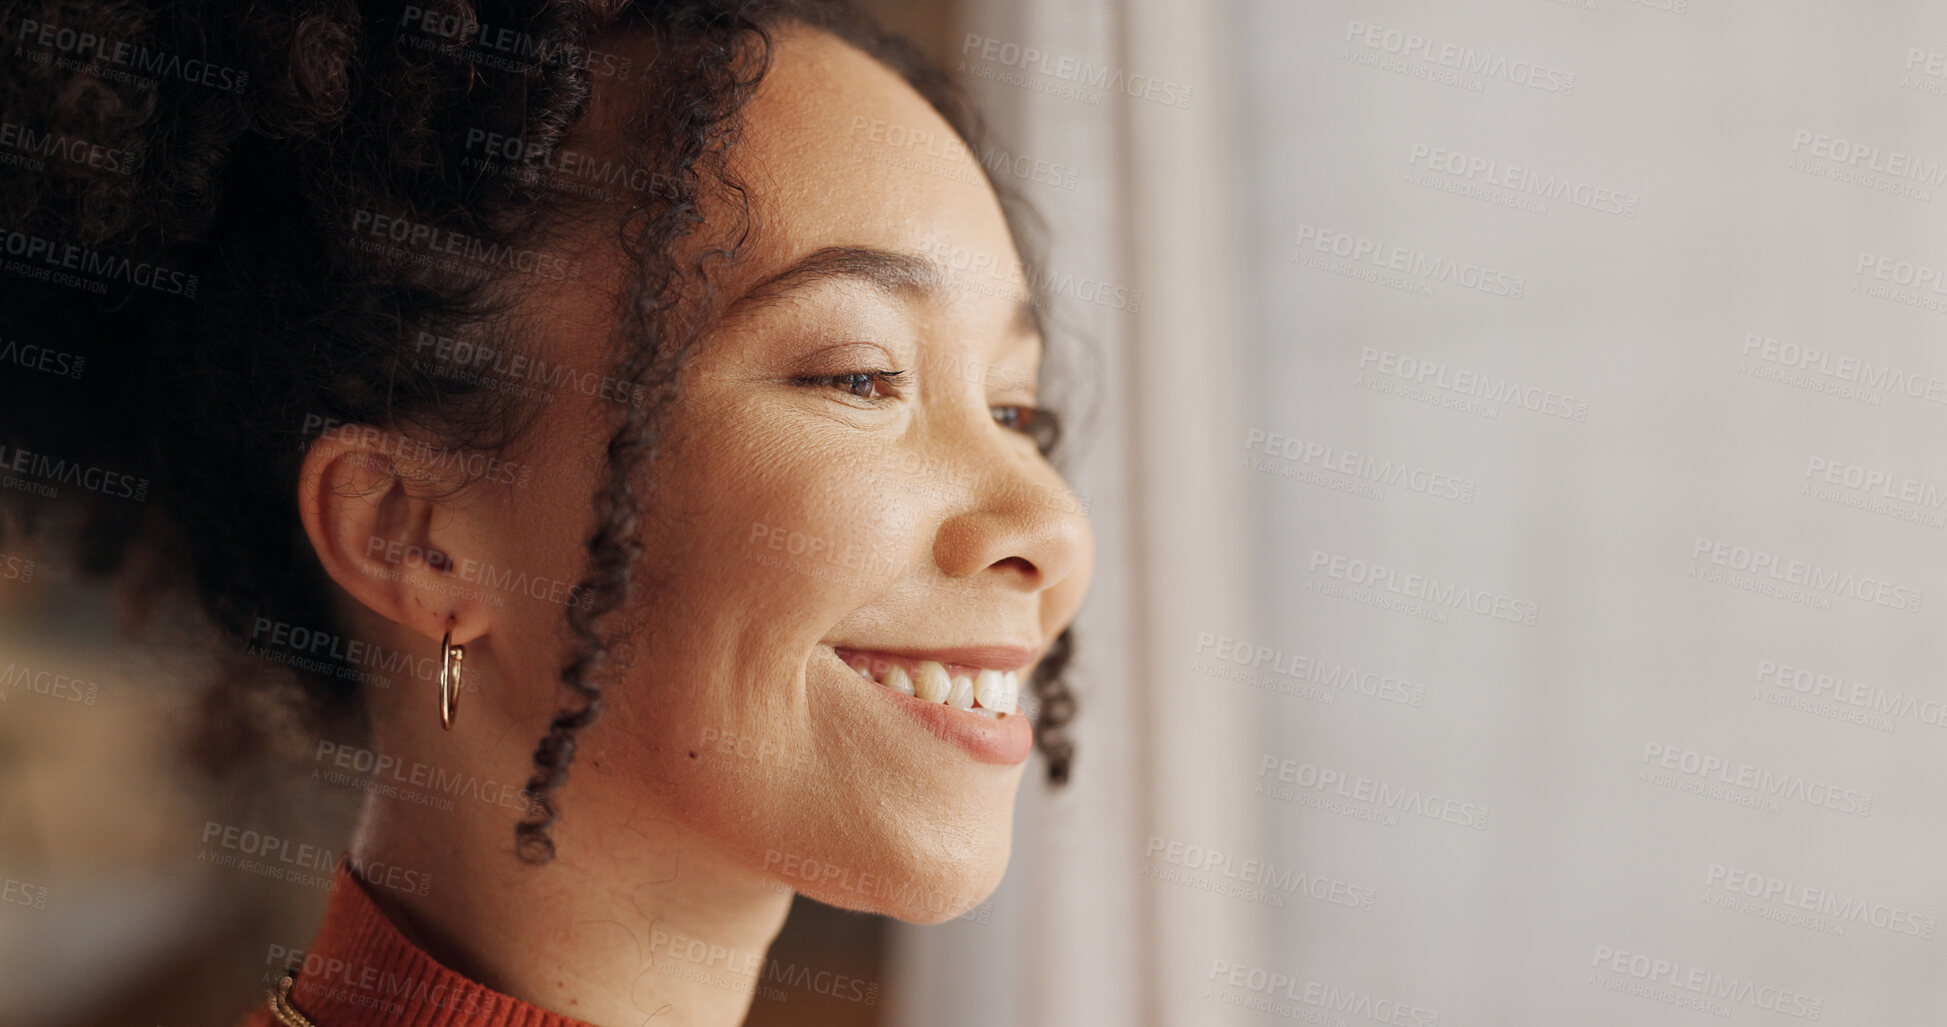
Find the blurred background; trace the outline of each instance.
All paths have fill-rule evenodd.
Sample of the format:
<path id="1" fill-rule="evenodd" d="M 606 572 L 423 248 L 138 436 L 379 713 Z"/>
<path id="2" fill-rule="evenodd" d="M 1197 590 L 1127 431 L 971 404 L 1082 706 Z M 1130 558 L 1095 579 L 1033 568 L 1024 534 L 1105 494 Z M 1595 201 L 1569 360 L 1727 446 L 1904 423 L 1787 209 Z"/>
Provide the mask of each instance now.
<path id="1" fill-rule="evenodd" d="M 1068 471 L 1098 533 L 1098 577 L 1077 629 L 1078 759 L 1066 789 L 1024 784 L 1008 880 L 987 904 L 943 926 L 900 926 L 799 901 L 773 955 L 874 984 L 871 1003 L 794 987 L 755 1001 L 751 1023 L 1020 1024 L 1935 1024 L 1947 1022 L 1940 916 L 1947 915 L 1947 684 L 1941 678 L 1947 439 L 1947 8 L 1919 2 L 1749 4 L 1710 0 L 969 1 L 876 5 L 968 85 L 998 132 L 985 162 L 1043 212 L 1051 245 L 1037 269 L 1056 302 L 1055 373 L 1078 416 Z M 115 606 L 28 551 L 0 557 L 0 1023 L 30 1025 L 229 1023 L 315 928 L 325 894 L 201 861 L 209 821 L 331 844 L 346 832 L 359 792 L 295 768 L 223 785 L 185 775 L 172 754 L 193 654 L 117 640 Z"/>

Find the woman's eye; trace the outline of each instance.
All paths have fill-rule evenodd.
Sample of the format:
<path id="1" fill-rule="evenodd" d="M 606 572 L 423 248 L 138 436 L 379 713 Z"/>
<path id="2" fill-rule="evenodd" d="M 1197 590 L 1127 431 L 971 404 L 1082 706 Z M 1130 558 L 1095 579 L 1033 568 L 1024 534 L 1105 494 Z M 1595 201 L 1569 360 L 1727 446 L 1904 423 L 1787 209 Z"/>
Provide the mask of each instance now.
<path id="1" fill-rule="evenodd" d="M 1053 410 L 1031 405 L 998 405 L 990 408 L 995 420 L 1004 427 L 1021 433 L 1033 439 L 1039 450 L 1045 454 L 1053 447 L 1059 435 L 1059 419 Z"/>
<path id="2" fill-rule="evenodd" d="M 833 377 L 834 385 L 861 398 L 874 398 L 879 384 L 879 379 L 868 373 L 852 373 Z"/>
<path id="3" fill-rule="evenodd" d="M 1004 427 L 1025 433 L 1029 431 L 1040 409 L 1032 406 L 1016 405 L 1002 405 L 990 407 L 996 421 Z"/>
<path id="4" fill-rule="evenodd" d="M 908 372 L 891 370 L 873 370 L 830 375 L 810 376 L 798 379 L 798 383 L 810 386 L 821 386 L 843 391 L 857 398 L 871 400 L 889 398 L 893 393 L 879 391 L 882 386 L 902 384 Z"/>

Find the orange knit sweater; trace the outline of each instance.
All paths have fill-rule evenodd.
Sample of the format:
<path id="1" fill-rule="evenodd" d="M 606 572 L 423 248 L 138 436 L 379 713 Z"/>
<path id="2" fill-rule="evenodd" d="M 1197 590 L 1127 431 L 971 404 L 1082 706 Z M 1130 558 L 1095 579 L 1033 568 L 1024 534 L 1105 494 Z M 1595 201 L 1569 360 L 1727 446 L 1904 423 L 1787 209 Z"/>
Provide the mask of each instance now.
<path id="1" fill-rule="evenodd" d="M 318 1027 L 589 1027 L 585 1022 L 548 1011 L 490 989 L 443 966 L 403 936 L 374 903 L 362 884 L 342 860 L 335 872 L 324 922 L 303 962 L 287 1001 Z M 280 1027 L 265 1003 L 261 1003 L 242 1020 L 240 1027 Z"/>

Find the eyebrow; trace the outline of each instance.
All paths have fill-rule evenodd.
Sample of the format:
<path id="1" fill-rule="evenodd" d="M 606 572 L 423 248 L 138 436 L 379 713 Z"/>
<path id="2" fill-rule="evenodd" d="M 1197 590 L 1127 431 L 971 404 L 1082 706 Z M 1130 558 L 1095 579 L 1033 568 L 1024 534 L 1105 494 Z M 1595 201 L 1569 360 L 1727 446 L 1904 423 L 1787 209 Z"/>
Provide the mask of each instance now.
<path id="1" fill-rule="evenodd" d="M 902 297 L 922 297 L 939 291 L 945 284 L 946 275 L 944 267 L 917 255 L 861 246 L 829 246 L 813 252 L 757 282 L 731 304 L 731 308 L 772 301 L 792 292 L 828 281 L 849 280 L 862 282 L 884 292 Z"/>
<path id="2" fill-rule="evenodd" d="M 725 316 L 749 306 L 776 301 L 796 291 L 831 281 L 860 281 L 886 294 L 905 299 L 928 299 L 946 290 L 950 273 L 943 265 L 918 255 L 864 246 L 827 246 L 806 255 L 785 268 L 757 282 L 725 308 Z M 1041 334 L 1040 320 L 1031 296 L 1024 296 L 1009 321 L 1010 334 Z"/>

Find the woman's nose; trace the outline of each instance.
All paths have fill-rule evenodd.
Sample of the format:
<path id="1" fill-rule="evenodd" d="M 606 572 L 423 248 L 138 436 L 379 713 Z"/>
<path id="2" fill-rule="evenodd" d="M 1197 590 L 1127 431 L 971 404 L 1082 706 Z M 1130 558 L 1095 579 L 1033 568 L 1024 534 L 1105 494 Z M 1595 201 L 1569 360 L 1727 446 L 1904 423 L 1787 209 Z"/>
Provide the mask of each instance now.
<path id="1" fill-rule="evenodd" d="M 935 560 L 944 574 L 952 578 L 970 578 L 990 570 L 1002 576 L 1026 592 L 1050 589 L 1069 576 L 1082 561 L 1087 527 L 1078 502 L 1052 471 L 1042 467 L 1038 474 L 1028 462 L 1039 458 L 1009 453 L 982 467 L 960 506 L 944 520 L 935 539 Z"/>

